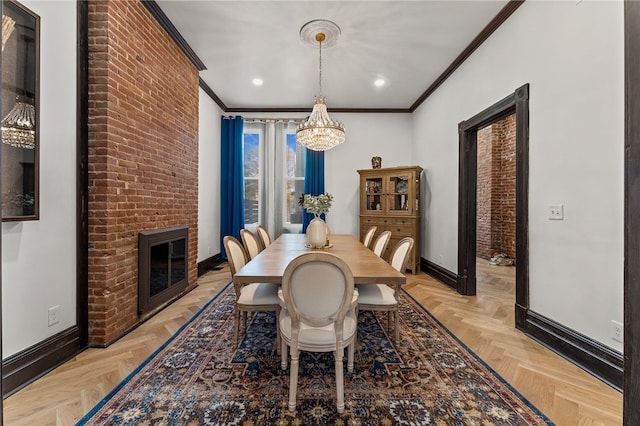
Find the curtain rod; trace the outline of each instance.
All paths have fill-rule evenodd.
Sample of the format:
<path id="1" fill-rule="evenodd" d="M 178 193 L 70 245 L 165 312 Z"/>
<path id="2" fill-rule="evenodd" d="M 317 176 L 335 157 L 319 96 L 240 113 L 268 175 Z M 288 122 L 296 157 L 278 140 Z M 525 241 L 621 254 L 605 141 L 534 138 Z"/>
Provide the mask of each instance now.
<path id="1" fill-rule="evenodd" d="M 248 117 L 242 117 L 245 122 L 257 121 L 256 122 L 277 121 L 292 121 L 297 122 L 306 120 L 306 117 L 292 118 L 274 118 Z"/>

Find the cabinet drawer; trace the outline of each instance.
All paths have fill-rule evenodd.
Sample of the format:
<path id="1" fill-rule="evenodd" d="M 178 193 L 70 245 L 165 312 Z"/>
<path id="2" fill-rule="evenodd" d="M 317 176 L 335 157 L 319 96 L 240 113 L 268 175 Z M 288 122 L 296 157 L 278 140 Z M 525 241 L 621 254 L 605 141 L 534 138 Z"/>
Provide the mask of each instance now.
<path id="1" fill-rule="evenodd" d="M 413 225 L 409 224 L 404 225 L 388 224 L 381 224 L 378 230 L 387 230 L 392 232 L 392 235 L 396 235 L 411 236 L 413 233 L 414 229 Z"/>

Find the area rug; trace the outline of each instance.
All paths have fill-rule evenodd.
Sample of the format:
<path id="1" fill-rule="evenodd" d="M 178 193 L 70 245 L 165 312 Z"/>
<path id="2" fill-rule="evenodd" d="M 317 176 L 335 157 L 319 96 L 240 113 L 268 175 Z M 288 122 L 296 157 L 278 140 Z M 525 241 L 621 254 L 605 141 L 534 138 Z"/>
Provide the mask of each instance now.
<path id="1" fill-rule="evenodd" d="M 233 320 L 234 300 L 232 287 L 228 286 L 221 292 L 80 421 L 78 425 L 320 425 L 552 425 L 550 421 L 512 388 L 405 292 L 400 310 L 401 341 L 395 345 L 390 341 L 382 324 L 386 324 L 386 314 L 377 315 L 369 311 L 360 311 L 354 373 L 348 373 L 345 365 L 345 412 L 339 415 L 335 408 L 335 376 L 333 354 L 301 354 L 296 413 L 288 411 L 289 370 L 281 371 L 279 354 L 274 346 L 276 331 L 274 314 L 258 313 L 252 318 L 245 337 L 235 351 L 233 347 Z"/>

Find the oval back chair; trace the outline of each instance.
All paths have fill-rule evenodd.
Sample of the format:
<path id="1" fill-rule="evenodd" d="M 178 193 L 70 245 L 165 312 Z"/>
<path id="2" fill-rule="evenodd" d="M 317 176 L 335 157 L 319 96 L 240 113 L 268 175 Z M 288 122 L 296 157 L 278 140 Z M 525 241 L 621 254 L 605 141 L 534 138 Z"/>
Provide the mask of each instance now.
<path id="1" fill-rule="evenodd" d="M 290 349 L 291 363 L 289 397 L 289 410 L 295 412 L 299 361 L 299 351 L 322 352 L 334 351 L 337 403 L 337 409 L 340 414 L 344 411 L 344 395 L 343 366 L 344 348 L 348 347 L 348 371 L 353 371 L 354 348 L 357 331 L 357 316 L 355 312 L 353 275 L 349 267 L 343 260 L 332 254 L 323 252 L 312 252 L 302 254 L 292 260 L 285 269 L 282 284 L 282 295 L 284 299 L 284 306 L 281 312 L 279 325 L 282 344 L 281 351 L 283 370 L 287 365 L 287 345 Z"/>
<path id="2" fill-rule="evenodd" d="M 246 336 L 247 322 L 247 312 L 266 311 L 274 311 L 276 314 L 276 347 L 279 347 L 278 337 L 279 333 L 277 325 L 277 320 L 280 310 L 280 306 L 278 296 L 279 285 L 271 283 L 258 283 L 242 284 L 233 282 L 236 298 L 235 302 L 234 323 L 234 344 L 236 348 L 238 344 L 240 317 L 240 313 L 243 313 L 244 332 Z M 223 243 L 230 267 L 232 278 L 248 261 L 247 255 L 243 246 L 234 236 L 224 236 Z"/>
<path id="3" fill-rule="evenodd" d="M 397 344 L 399 340 L 399 323 L 398 312 L 401 293 L 401 284 L 398 284 L 393 288 L 385 284 L 363 284 L 357 286 L 359 298 L 358 310 L 387 311 L 387 327 L 390 334 L 392 327 L 392 320 L 391 316 L 393 313 L 394 327 L 394 340 Z M 414 240 L 410 237 L 403 238 L 393 247 L 389 257 L 389 262 L 393 268 L 400 272 L 404 273 L 408 259 L 414 245 Z"/>
<path id="4" fill-rule="evenodd" d="M 371 226 L 366 233 L 362 241 L 365 247 L 370 248 L 376 229 L 377 231 L 377 226 Z"/>

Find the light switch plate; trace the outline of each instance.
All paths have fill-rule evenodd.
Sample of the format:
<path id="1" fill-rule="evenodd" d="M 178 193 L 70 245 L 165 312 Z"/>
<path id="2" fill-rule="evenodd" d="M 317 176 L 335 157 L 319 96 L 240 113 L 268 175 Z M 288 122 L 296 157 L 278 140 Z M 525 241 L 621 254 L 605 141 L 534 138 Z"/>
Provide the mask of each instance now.
<path id="1" fill-rule="evenodd" d="M 563 220 L 564 218 L 563 205 L 561 204 L 557 204 L 559 205 L 549 205 L 549 214 L 548 216 L 549 220 Z"/>

